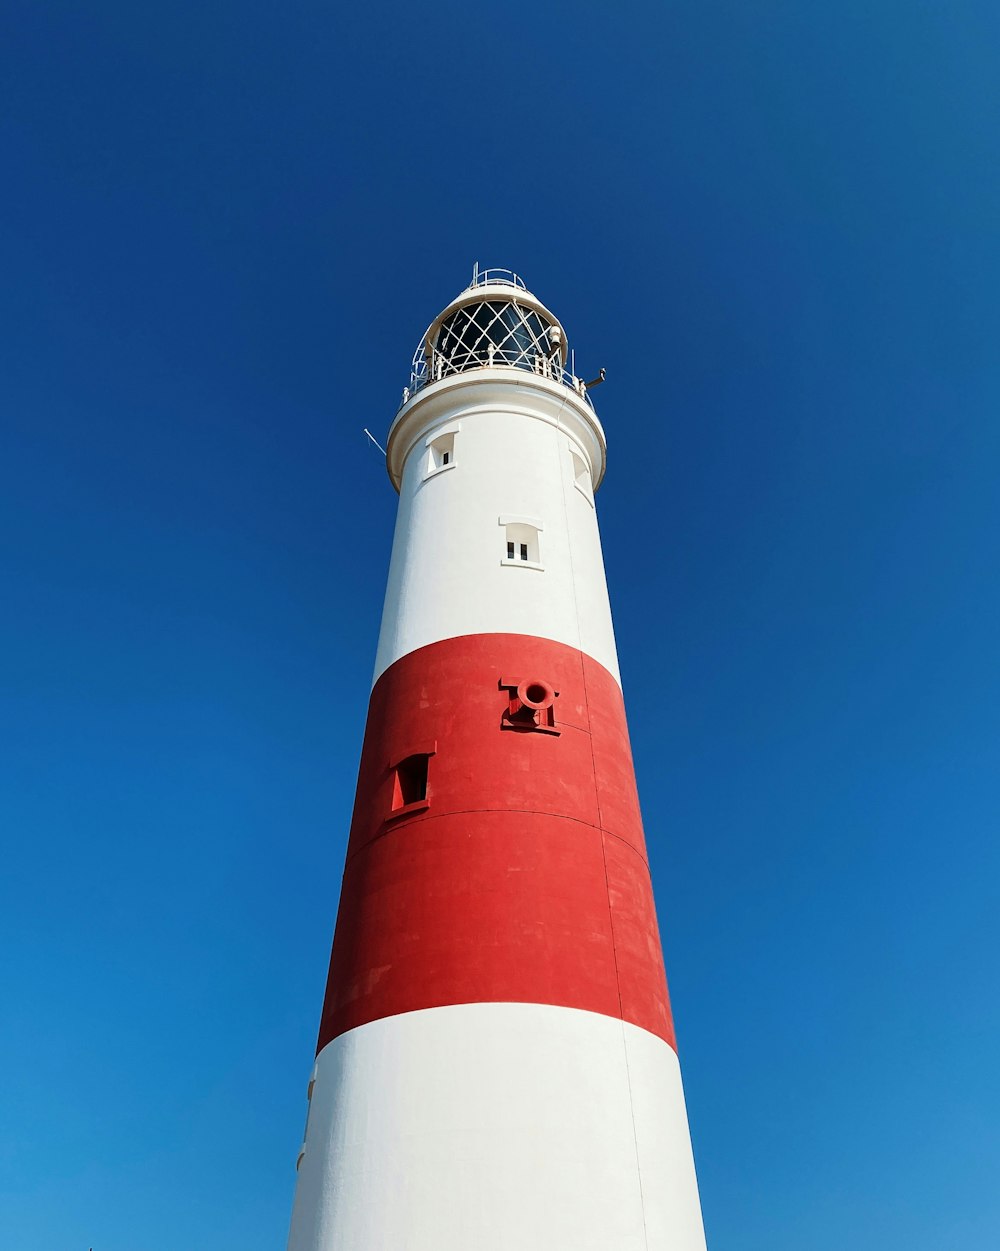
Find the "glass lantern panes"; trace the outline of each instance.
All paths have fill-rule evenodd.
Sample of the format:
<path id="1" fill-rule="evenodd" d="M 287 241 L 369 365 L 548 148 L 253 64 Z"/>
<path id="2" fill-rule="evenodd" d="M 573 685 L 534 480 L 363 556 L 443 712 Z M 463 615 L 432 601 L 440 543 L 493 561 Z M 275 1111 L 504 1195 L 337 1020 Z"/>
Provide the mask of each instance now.
<path id="1" fill-rule="evenodd" d="M 562 364 L 559 339 L 549 334 L 551 326 L 534 310 L 510 301 L 489 300 L 459 307 L 439 327 L 434 342 L 425 346 L 425 359 L 421 363 L 433 379 L 485 366 L 506 366 L 547 373 L 555 366 L 561 378 Z"/>

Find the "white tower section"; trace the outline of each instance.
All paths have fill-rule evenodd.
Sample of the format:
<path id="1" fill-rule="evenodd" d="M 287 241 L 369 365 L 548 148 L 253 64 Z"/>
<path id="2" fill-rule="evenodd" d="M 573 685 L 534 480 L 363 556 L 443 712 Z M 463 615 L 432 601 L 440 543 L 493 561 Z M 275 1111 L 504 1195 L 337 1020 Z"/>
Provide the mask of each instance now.
<path id="1" fill-rule="evenodd" d="M 581 384 L 564 369 L 565 335 L 557 320 L 532 294 L 508 281 L 488 281 L 465 291 L 431 324 L 416 355 L 413 382 L 418 384 L 391 425 L 386 464 L 400 499 L 374 678 L 401 656 L 441 638 L 498 632 L 518 633 L 553 639 L 588 653 L 618 677 L 618 664 L 593 494 L 604 475 L 606 444 L 603 430 Z M 465 354 L 449 349 L 447 327 L 457 324 L 456 333 L 470 342 Z M 499 310 L 518 309 L 523 325 L 503 311 L 483 316 L 484 300 Z"/>

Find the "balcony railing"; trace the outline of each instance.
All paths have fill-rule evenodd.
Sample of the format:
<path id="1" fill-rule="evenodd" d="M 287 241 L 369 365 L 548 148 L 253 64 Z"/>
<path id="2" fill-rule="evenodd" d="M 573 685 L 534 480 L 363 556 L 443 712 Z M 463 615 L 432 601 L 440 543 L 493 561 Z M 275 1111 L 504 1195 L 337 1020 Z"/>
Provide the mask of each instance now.
<path id="1" fill-rule="evenodd" d="M 513 286 L 523 290 L 527 290 L 525 283 L 517 274 L 510 270 L 501 268 L 491 268 L 481 269 L 476 262 L 473 272 L 472 281 L 468 289 L 494 285 L 504 285 Z"/>
<path id="2" fill-rule="evenodd" d="M 563 367 L 557 355 L 547 356 L 540 352 L 527 353 L 514 349 L 496 348 L 492 343 L 487 346 L 485 354 L 480 351 L 454 351 L 446 355 L 433 347 L 422 344 L 414 358 L 409 386 L 403 390 L 401 405 L 407 403 L 413 394 L 429 384 L 457 374 L 479 369 L 503 367 L 525 371 L 561 384 L 572 390 L 593 408 L 585 382 Z"/>

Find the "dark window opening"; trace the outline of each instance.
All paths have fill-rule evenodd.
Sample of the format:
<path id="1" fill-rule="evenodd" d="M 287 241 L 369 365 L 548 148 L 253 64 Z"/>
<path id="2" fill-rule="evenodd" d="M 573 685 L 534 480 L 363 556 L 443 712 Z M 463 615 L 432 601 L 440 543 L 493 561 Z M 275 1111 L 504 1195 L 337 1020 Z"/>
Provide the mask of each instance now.
<path id="1" fill-rule="evenodd" d="M 507 557 L 509 560 L 513 560 L 515 555 L 515 546 L 514 542 L 510 541 L 507 544 Z"/>
<path id="2" fill-rule="evenodd" d="M 528 560 L 528 546 L 524 543 L 520 543 L 520 558 L 523 562 Z"/>
<path id="3" fill-rule="evenodd" d="M 445 451 L 442 455 L 442 465 L 447 465 L 450 463 L 451 455 L 450 451 Z"/>
<path id="4" fill-rule="evenodd" d="M 428 764 L 429 757 L 425 753 L 407 757 L 395 767 L 393 801 L 392 806 L 393 811 L 427 800 Z"/>

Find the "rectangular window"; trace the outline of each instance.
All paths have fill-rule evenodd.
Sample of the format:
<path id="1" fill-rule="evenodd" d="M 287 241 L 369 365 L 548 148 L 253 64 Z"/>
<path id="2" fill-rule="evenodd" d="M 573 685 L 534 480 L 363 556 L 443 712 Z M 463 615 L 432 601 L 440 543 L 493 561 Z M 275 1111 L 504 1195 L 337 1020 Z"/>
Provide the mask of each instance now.
<path id="1" fill-rule="evenodd" d="M 588 464 L 580 454 L 571 448 L 572 469 L 574 480 L 574 485 L 593 507 L 593 490 L 590 470 Z"/>
<path id="2" fill-rule="evenodd" d="M 505 556 L 499 563 L 541 570 L 539 539 L 542 523 L 533 519 L 507 516 L 501 516 L 498 520 L 504 531 Z"/>
<path id="3" fill-rule="evenodd" d="M 456 436 L 457 426 L 446 432 L 431 437 L 426 440 L 427 454 L 424 469 L 424 479 L 445 469 L 456 466 Z"/>
<path id="4" fill-rule="evenodd" d="M 388 767 L 388 795 L 384 790 L 386 810 L 384 819 L 388 822 L 422 813 L 430 807 L 429 763 L 432 756 L 436 755 L 437 743 L 432 743 L 423 751 L 412 751 Z"/>
<path id="5" fill-rule="evenodd" d="M 396 766 L 395 771 L 392 810 L 396 811 L 427 800 L 428 763 L 429 757 L 425 754 L 417 754 L 406 758 Z"/>

